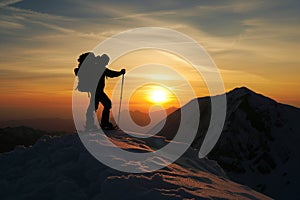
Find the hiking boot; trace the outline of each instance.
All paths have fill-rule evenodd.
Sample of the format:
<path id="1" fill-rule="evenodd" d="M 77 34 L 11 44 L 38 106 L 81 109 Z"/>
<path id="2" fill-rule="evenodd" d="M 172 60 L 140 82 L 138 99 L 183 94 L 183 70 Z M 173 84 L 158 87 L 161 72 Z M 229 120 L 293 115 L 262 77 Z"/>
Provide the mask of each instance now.
<path id="1" fill-rule="evenodd" d="M 100 125 L 103 130 L 115 130 L 116 129 L 116 125 L 115 127 L 112 123 L 107 123 L 109 124 L 104 124 L 106 125 L 102 124 Z"/>

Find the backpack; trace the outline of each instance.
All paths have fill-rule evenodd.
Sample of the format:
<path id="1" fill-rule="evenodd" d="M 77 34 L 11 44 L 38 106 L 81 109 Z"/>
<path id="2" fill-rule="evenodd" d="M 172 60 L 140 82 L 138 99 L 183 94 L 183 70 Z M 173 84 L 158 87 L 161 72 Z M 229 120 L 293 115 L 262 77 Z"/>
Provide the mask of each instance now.
<path id="1" fill-rule="evenodd" d="M 97 74 L 100 74 L 96 70 L 96 64 L 95 64 L 93 59 L 92 59 L 94 54 L 90 52 L 86 53 L 85 53 L 79 56 L 78 60 L 79 64 L 77 68 L 74 68 L 74 72 L 78 79 L 78 84 L 76 88 L 78 91 L 83 92 L 90 92 L 96 87 L 97 81 Z"/>

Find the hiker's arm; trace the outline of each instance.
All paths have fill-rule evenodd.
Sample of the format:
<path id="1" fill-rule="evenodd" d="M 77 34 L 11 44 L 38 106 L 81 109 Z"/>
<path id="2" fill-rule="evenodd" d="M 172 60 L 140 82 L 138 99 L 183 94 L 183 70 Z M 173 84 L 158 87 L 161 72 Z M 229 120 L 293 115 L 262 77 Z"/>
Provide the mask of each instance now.
<path id="1" fill-rule="evenodd" d="M 105 75 L 111 78 L 121 76 L 119 75 L 125 74 L 125 69 L 123 69 L 120 71 L 114 71 L 107 68 L 105 72 Z"/>

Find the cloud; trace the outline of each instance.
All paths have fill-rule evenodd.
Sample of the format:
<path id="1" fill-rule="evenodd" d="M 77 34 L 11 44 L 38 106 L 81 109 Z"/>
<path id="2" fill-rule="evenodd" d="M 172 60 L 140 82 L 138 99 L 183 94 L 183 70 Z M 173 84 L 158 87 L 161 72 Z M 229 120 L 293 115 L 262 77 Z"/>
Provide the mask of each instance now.
<path id="1" fill-rule="evenodd" d="M 5 7 L 22 1 L 24 0 L 2 0 L 0 3 L 0 8 L 3 7 Z"/>
<path id="2" fill-rule="evenodd" d="M 12 80 L 10 79 L 19 80 L 26 80 L 30 79 L 32 81 L 39 79 L 56 78 L 65 78 L 66 76 L 70 76 L 70 74 L 61 72 L 61 71 L 46 70 L 36 71 L 17 70 L 13 70 L 5 69 L 6 70 L 1 70 L 0 76 L 1 80 Z"/>
<path id="3" fill-rule="evenodd" d="M 19 23 L 9 21 L 3 20 L 2 20 L 0 24 L 0 28 L 3 29 L 20 29 L 24 28 L 24 25 L 23 25 Z"/>
<path id="4" fill-rule="evenodd" d="M 190 36 L 203 45 L 210 54 L 221 70 L 231 70 L 225 75 L 232 73 L 232 77 L 236 79 L 243 73 L 250 74 L 244 82 L 249 82 L 257 76 L 264 77 L 268 80 L 297 80 L 299 76 L 298 68 L 300 63 L 297 53 L 299 49 L 299 1 L 293 0 L 277 1 L 239 1 L 235 0 L 215 1 L 186 1 L 178 0 L 150 1 L 130 0 L 126 1 L 120 0 L 101 1 L 97 0 L 76 0 L 72 1 L 66 0 L 28 0 L 24 1 L 18 0 L 0 1 L 0 28 L 1 47 L 0 63 L 1 70 L 13 70 L 0 75 L 6 82 L 0 86 L 1 91 L 8 84 L 14 85 L 15 81 L 20 80 L 24 82 L 30 81 L 39 82 L 42 87 L 48 87 L 48 84 L 54 84 L 58 89 L 62 88 L 61 83 L 65 89 L 74 77 L 70 77 L 73 67 L 77 64 L 76 59 L 80 53 L 93 49 L 98 43 L 115 34 L 130 29 L 145 26 L 157 26 L 173 28 Z M 58 81 L 54 83 L 50 79 L 54 77 Z M 261 85 L 263 80 L 257 78 Z M 286 79 L 279 79 L 280 75 Z M 52 73 L 49 69 L 56 71 Z M 64 76 L 67 81 L 63 81 Z"/>
<path id="5" fill-rule="evenodd" d="M 225 12 L 229 13 L 230 12 L 241 13 L 255 11 L 258 9 L 263 8 L 264 4 L 264 2 L 260 1 L 225 1 L 221 3 L 220 3 L 217 5 L 200 5 L 195 8 L 201 13 L 216 12 Z"/>

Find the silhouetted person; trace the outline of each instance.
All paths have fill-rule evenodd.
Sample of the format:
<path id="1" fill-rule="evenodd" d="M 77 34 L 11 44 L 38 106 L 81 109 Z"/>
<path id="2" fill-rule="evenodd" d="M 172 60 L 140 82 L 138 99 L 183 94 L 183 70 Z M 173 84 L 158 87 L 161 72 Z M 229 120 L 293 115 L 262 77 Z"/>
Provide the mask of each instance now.
<path id="1" fill-rule="evenodd" d="M 108 65 L 110 59 L 109 59 L 108 55 L 104 54 L 101 57 L 99 56 L 96 57 L 93 52 L 89 52 L 81 55 L 78 60 L 80 68 L 80 64 L 84 61 L 84 65 L 88 64 L 83 68 L 86 70 L 79 70 L 84 76 L 85 81 L 89 82 L 88 84 L 90 88 L 89 93 L 90 91 L 90 102 L 87 110 L 86 117 L 86 129 L 95 129 L 96 127 L 94 123 L 94 112 L 96 112 L 100 101 L 103 106 L 102 114 L 101 123 L 100 125 L 102 129 L 114 129 L 113 124 L 109 122 L 110 110 L 112 106 L 111 101 L 104 91 L 105 83 L 105 79 L 108 77 L 112 78 L 117 77 L 123 74 L 127 71 L 124 68 L 120 71 L 114 71 L 105 67 Z M 77 74 L 79 68 L 77 68 L 73 71 Z M 81 89 L 78 87 L 79 91 Z M 99 80 L 100 74 L 101 76 Z M 77 69 L 77 72 L 75 71 Z"/>

